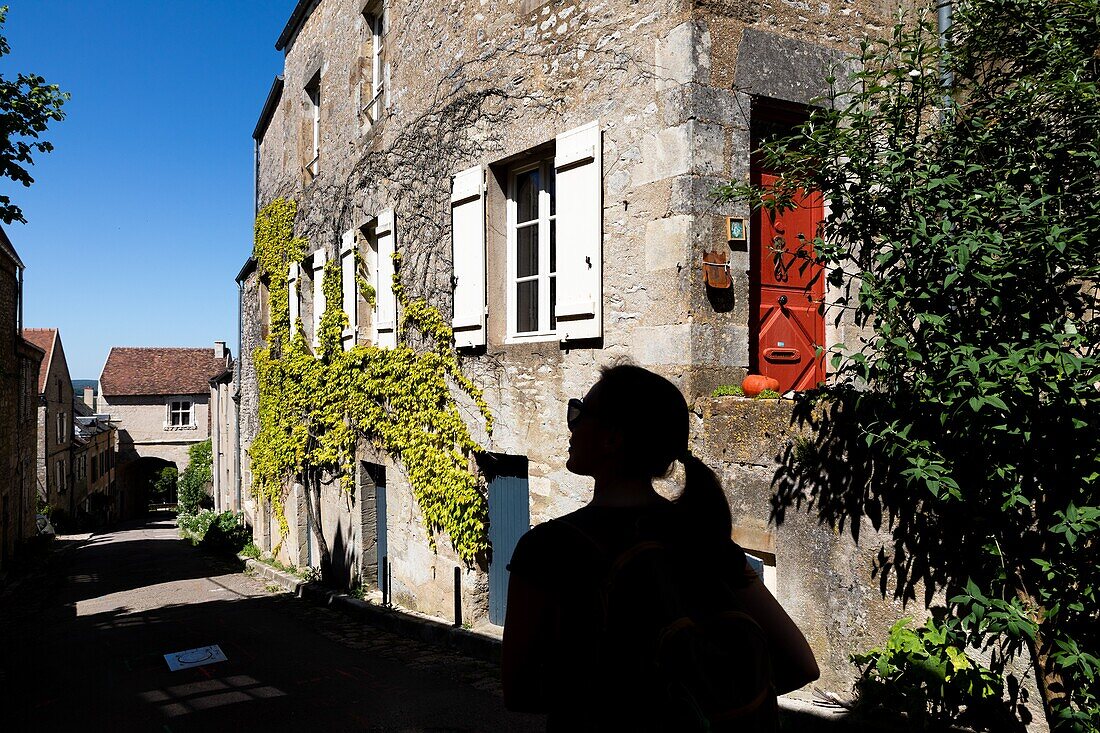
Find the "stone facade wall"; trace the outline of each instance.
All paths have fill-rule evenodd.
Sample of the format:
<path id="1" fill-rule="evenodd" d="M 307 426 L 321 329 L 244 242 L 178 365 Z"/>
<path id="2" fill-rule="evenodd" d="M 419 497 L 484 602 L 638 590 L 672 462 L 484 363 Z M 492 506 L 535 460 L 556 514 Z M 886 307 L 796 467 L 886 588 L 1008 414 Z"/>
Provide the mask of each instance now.
<path id="1" fill-rule="evenodd" d="M 905 615 L 921 616 L 922 610 L 913 603 L 906 609 L 900 602 L 883 598 L 872 575 L 874 558 L 880 543 L 891 540 L 868 525 L 860 527 L 861 543 L 856 543 L 847 529 L 841 533 L 822 523 L 808 507 L 790 509 L 778 523 L 773 519 L 773 481 L 779 468 L 779 456 L 800 436 L 800 428 L 792 424 L 791 402 L 776 400 L 753 400 L 730 398 L 700 398 L 695 407 L 693 451 L 717 471 L 731 504 L 735 540 L 774 569 L 776 597 L 806 635 L 822 669 L 821 688 L 847 692 L 855 678 L 856 669 L 848 660 L 848 654 L 882 643 L 891 624 Z"/>
<path id="2" fill-rule="evenodd" d="M 725 247 L 725 216 L 748 216 L 741 204 L 714 206 L 710 192 L 717 183 L 748 176 L 752 109 L 763 100 L 804 104 L 823 90 L 827 67 L 854 50 L 859 38 L 883 29 L 890 6 L 869 0 L 830 5 L 712 2 L 508 2 L 492 8 L 388 3 L 387 113 L 373 125 L 358 113 L 364 32 L 361 2 L 321 0 L 286 49 L 285 88 L 259 145 L 259 205 L 281 196 L 299 201 L 297 233 L 335 257 L 343 233 L 384 209 L 394 208 L 404 283 L 448 314 L 451 306 L 450 177 L 473 165 L 486 165 L 487 347 L 465 357 L 463 366 L 483 389 L 497 421 L 493 437 L 481 436 L 487 451 L 527 457 L 531 521 L 536 524 L 584 505 L 590 482 L 565 471 L 565 402 L 587 391 L 601 366 L 628 359 L 671 378 L 692 400 L 720 384 L 740 382 L 749 365 L 748 252 L 730 251 L 734 288 L 719 304 L 701 283 L 702 252 Z M 557 135 L 596 119 L 602 132 L 602 337 L 594 342 L 508 342 L 506 330 L 506 208 L 509 167 L 526 155 L 544 154 Z M 453 607 L 453 568 L 461 565 L 444 537 L 432 552 L 418 508 L 400 470 L 389 470 L 385 501 L 394 599 L 407 606 L 445 616 Z M 259 282 L 253 274 L 244 284 L 242 384 L 242 446 L 255 436 L 255 377 L 247 356 L 260 341 Z M 462 568 L 463 603 L 482 621 L 487 602 L 484 568 Z M 305 88 L 320 74 L 320 171 L 314 180 L 303 170 L 312 150 L 312 111 Z M 360 539 L 368 548 L 374 533 L 358 506 L 344 508 L 333 521 L 360 523 Z M 271 548 L 277 544 L 266 520 L 259 532 Z M 827 334 L 834 341 L 848 337 L 842 328 Z"/>
<path id="3" fill-rule="evenodd" d="M 5 426 L 0 432 L 0 571 L 6 571 L 23 541 L 34 535 L 37 428 L 37 379 L 42 353 L 23 340 L 18 330 L 19 284 L 17 267 L 12 260 L 0 253 L 0 425 Z"/>
<path id="4" fill-rule="evenodd" d="M 49 366 L 42 392 L 38 398 L 38 486 L 42 497 L 53 510 L 61 510 L 71 516 L 75 510 L 75 498 L 72 490 L 73 480 L 72 473 L 73 395 L 72 382 L 59 336 L 49 359 Z M 63 421 L 63 427 L 59 430 L 59 420 Z M 61 467 L 59 478 L 58 463 Z"/>
<path id="5" fill-rule="evenodd" d="M 195 428 L 186 430 L 168 429 L 166 425 L 166 401 L 171 398 L 162 395 L 144 396 L 101 396 L 100 409 L 119 422 L 117 437 L 117 480 L 119 492 L 119 516 L 125 518 L 143 512 L 144 488 L 141 484 L 148 478 L 139 461 L 150 458 L 172 462 L 181 474 L 189 464 L 188 450 L 191 446 L 208 438 L 210 434 L 210 394 L 178 395 L 193 400 Z"/>
<path id="6" fill-rule="evenodd" d="M 213 490 L 216 511 L 229 511 L 242 511 L 237 491 L 237 458 L 238 452 L 236 422 L 237 416 L 235 403 L 231 397 L 232 382 L 221 381 L 211 384 L 210 395 L 212 470 Z"/>
<path id="7" fill-rule="evenodd" d="M 265 318 L 261 312 L 261 283 L 257 273 L 253 272 L 241 282 L 241 352 L 235 365 L 234 379 L 239 396 L 239 441 L 238 450 L 240 462 L 242 510 L 256 537 L 256 545 L 265 551 L 270 551 L 272 547 L 270 532 L 270 512 L 268 507 L 262 506 L 252 494 L 252 478 L 248 448 L 258 432 L 258 390 L 252 353 L 264 343 Z"/>
<path id="8" fill-rule="evenodd" d="M 91 506 L 92 497 L 95 493 L 111 498 L 115 482 L 116 440 L 117 430 L 113 428 L 94 434 L 88 443 L 78 448 L 75 444 L 72 454 L 73 468 L 73 496 L 78 513 L 88 514 L 89 510 L 99 508 Z M 107 518 L 112 517 L 111 507 Z"/>

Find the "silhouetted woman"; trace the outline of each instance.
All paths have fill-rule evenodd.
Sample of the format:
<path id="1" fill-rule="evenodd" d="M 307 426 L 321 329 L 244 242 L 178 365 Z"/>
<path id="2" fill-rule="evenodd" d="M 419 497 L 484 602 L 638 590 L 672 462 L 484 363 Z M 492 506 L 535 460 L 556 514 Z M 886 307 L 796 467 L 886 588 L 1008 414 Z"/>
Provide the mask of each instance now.
<path id="1" fill-rule="evenodd" d="M 502 660 L 505 701 L 509 709 L 548 713 L 548 730 L 668 730 L 662 711 L 666 694 L 645 664 L 633 662 L 630 646 L 608 644 L 607 614 L 609 567 L 648 539 L 676 549 L 684 570 L 698 585 L 718 588 L 760 627 L 770 659 L 769 709 L 774 716 L 774 696 L 798 688 L 818 678 L 817 663 L 803 635 L 746 562 L 745 554 L 732 540 L 730 508 L 716 475 L 688 450 L 689 412 L 684 397 L 671 382 L 642 368 L 627 365 L 604 369 L 601 378 L 582 400 L 569 400 L 567 420 L 571 434 L 567 470 L 594 478 L 593 498 L 583 509 L 535 527 L 521 539 L 512 556 Z M 670 502 L 654 491 L 653 479 L 667 475 L 675 459 L 684 463 L 686 485 L 678 498 Z"/>

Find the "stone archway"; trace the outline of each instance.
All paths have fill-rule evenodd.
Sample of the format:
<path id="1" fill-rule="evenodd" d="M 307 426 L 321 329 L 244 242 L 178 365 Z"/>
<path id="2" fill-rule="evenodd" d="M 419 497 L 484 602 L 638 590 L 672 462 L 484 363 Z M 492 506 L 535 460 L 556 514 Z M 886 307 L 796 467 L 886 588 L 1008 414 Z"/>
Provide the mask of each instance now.
<path id="1" fill-rule="evenodd" d="M 174 485 L 167 496 L 159 496 L 154 493 L 154 486 L 162 470 L 166 468 L 178 469 L 177 463 L 163 458 L 150 456 L 137 458 L 119 467 L 118 481 L 120 492 L 119 498 L 121 515 L 126 518 L 143 514 L 151 503 L 175 503 L 176 498 Z"/>

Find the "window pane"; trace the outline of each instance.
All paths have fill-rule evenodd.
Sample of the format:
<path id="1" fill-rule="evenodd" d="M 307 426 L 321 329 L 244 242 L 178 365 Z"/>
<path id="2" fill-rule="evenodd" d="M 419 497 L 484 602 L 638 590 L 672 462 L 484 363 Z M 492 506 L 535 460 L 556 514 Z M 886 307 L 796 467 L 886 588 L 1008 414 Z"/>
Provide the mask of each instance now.
<path id="1" fill-rule="evenodd" d="M 550 277 L 550 329 L 556 329 L 556 277 Z"/>
<path id="2" fill-rule="evenodd" d="M 538 245 L 538 228 L 536 224 L 518 229 L 516 234 L 517 242 L 517 277 L 524 277 L 538 274 L 538 262 L 539 258 Z"/>
<path id="3" fill-rule="evenodd" d="M 556 175 L 552 159 L 547 167 L 547 190 L 549 195 L 550 207 L 550 215 L 556 214 Z"/>
<path id="4" fill-rule="evenodd" d="M 551 220 L 549 223 L 549 257 L 550 261 L 549 268 L 550 273 L 556 273 L 556 220 Z"/>
<path id="5" fill-rule="evenodd" d="M 517 283 L 517 333 L 538 331 L 538 280 Z"/>
<path id="6" fill-rule="evenodd" d="M 536 169 L 517 175 L 516 180 L 516 191 L 517 223 L 527 222 L 538 218 L 539 171 Z"/>

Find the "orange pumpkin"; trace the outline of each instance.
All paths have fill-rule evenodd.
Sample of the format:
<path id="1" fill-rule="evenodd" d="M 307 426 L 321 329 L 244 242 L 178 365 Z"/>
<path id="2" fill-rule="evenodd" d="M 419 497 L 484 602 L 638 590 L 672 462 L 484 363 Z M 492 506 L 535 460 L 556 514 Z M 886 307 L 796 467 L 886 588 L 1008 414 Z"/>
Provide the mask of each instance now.
<path id="1" fill-rule="evenodd" d="M 778 382 L 772 378 L 757 374 L 749 374 L 743 381 L 741 386 L 744 394 L 748 397 L 756 397 L 761 391 L 771 388 L 771 383 L 775 383 L 778 388 Z"/>

